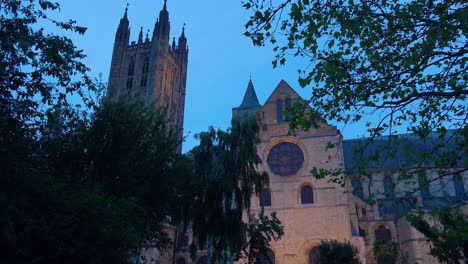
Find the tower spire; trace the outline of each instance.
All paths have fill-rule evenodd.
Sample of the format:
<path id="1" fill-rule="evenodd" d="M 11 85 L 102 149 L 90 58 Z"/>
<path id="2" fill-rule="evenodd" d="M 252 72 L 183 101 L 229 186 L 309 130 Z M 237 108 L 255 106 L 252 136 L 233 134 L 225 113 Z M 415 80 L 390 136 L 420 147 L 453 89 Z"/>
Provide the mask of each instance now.
<path id="1" fill-rule="evenodd" d="M 141 27 L 140 30 L 138 40 L 138 42 L 140 45 L 143 41 L 143 27 Z"/>
<path id="2" fill-rule="evenodd" d="M 241 105 L 237 108 L 241 109 L 245 109 L 250 108 L 259 107 L 261 106 L 258 100 L 253 84 L 251 79 L 250 79 L 245 93 Z"/>
<path id="3" fill-rule="evenodd" d="M 155 34 L 153 35 L 157 35 L 159 39 L 160 38 L 166 40 L 166 38 L 168 43 L 169 41 L 170 26 L 169 19 L 169 14 L 167 10 L 167 1 L 165 0 L 164 3 L 162 10 L 159 13 L 159 17 L 155 25 Z"/>
<path id="4" fill-rule="evenodd" d="M 128 20 L 128 15 L 127 17 L 129 3 L 127 3 L 126 6 L 124 14 L 123 19 Z"/>

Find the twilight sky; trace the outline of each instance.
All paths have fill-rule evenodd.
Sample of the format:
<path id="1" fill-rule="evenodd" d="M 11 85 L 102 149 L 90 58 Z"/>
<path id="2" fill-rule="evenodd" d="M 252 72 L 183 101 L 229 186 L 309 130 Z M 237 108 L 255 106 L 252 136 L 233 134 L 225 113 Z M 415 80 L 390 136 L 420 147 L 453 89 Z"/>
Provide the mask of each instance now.
<path id="1" fill-rule="evenodd" d="M 243 36 L 244 26 L 249 14 L 241 7 L 241 0 L 197 0 L 169 0 L 167 4 L 171 25 L 171 39 L 180 35 L 183 23 L 186 23 L 186 32 L 189 48 L 189 54 L 184 132 L 186 139 L 183 146 L 183 152 L 188 151 L 198 143 L 192 138 L 195 133 L 205 130 L 211 125 L 217 128 L 225 129 L 230 125 L 231 109 L 240 104 L 251 74 L 254 87 L 262 105 L 282 78 L 289 83 L 304 99 L 310 94 L 310 90 L 300 88 L 297 82 L 297 66 L 291 60 L 284 66 L 276 69 L 272 68 L 273 53 L 271 47 L 255 47 L 247 37 Z M 130 41 L 136 40 L 141 26 L 145 34 L 149 28 L 151 36 L 156 20 L 163 5 L 163 0 L 83 0 L 79 1 L 61 0 L 61 11 L 58 16 L 63 19 L 75 19 L 79 25 L 89 28 L 84 36 L 70 35 L 78 48 L 83 49 L 87 57 L 84 62 L 91 68 L 93 77 L 102 72 L 104 81 L 108 80 L 114 38 L 119 21 L 123 14 L 127 1 L 129 5 L 128 15 L 131 29 Z M 330 122 L 343 132 L 345 139 L 361 136 L 364 132 L 355 126 L 344 126 Z"/>

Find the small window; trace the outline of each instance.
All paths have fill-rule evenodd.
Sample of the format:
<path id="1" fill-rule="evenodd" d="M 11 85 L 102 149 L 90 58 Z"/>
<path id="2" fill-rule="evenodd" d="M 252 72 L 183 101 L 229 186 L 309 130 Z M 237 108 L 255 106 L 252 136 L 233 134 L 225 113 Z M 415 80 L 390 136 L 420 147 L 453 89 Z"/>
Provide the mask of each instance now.
<path id="1" fill-rule="evenodd" d="M 319 263 L 320 259 L 320 251 L 319 247 L 313 247 L 309 252 L 309 264 L 314 264 Z"/>
<path id="2" fill-rule="evenodd" d="M 274 252 L 270 249 L 267 249 L 266 254 L 259 254 L 256 259 L 256 263 L 261 264 L 275 264 L 275 256 Z"/>
<path id="3" fill-rule="evenodd" d="M 420 190 L 420 195 L 423 197 L 429 197 L 430 195 L 430 189 L 429 182 L 425 176 L 419 175 L 418 178 L 418 182 Z"/>
<path id="4" fill-rule="evenodd" d="M 267 126 L 266 124 L 262 126 L 262 131 L 267 131 L 268 129 L 268 124 Z"/>
<path id="5" fill-rule="evenodd" d="M 146 56 L 143 63 L 142 72 L 142 73 L 140 85 L 142 87 L 146 87 L 148 78 L 149 62 L 148 58 Z"/>
<path id="6" fill-rule="evenodd" d="M 301 190 L 301 204 L 313 204 L 314 202 L 313 194 L 313 190 L 311 186 L 303 186 Z"/>
<path id="7" fill-rule="evenodd" d="M 362 188 L 362 183 L 358 178 L 354 178 L 351 180 L 353 189 L 353 194 L 362 199 L 364 198 L 363 187 Z"/>
<path id="8" fill-rule="evenodd" d="M 127 90 L 130 90 L 132 88 L 133 78 L 135 66 L 135 62 L 133 57 L 129 59 L 131 60 L 130 61 L 128 69 L 128 73 L 126 86 Z"/>
<path id="9" fill-rule="evenodd" d="M 189 239 L 187 235 L 187 234 L 184 233 L 179 236 L 179 248 L 187 248 L 188 246 Z"/>
<path id="10" fill-rule="evenodd" d="M 359 229 L 359 236 L 363 237 L 365 239 L 366 238 L 366 234 L 365 230 L 363 230 L 360 226 Z"/>
<path id="11" fill-rule="evenodd" d="M 387 241 L 391 241 L 391 230 L 385 226 L 384 225 L 380 225 L 378 229 L 375 230 L 375 240 Z"/>
<path id="12" fill-rule="evenodd" d="M 361 208 L 361 214 L 364 218 L 367 214 L 367 212 L 365 208 Z"/>
<path id="13" fill-rule="evenodd" d="M 453 176 L 453 182 L 455 189 L 455 195 L 458 197 L 463 197 L 467 194 L 466 193 L 462 176 L 457 174 Z"/>
<path id="14" fill-rule="evenodd" d="M 318 128 L 318 125 L 314 118 L 310 118 L 309 122 L 311 127 L 314 128 Z"/>
<path id="15" fill-rule="evenodd" d="M 287 121 L 290 121 L 291 119 L 290 109 L 289 109 L 291 106 L 291 99 L 287 98 L 286 100 L 285 98 L 285 108 L 286 108 L 285 110 L 287 111 L 286 118 Z"/>
<path id="16" fill-rule="evenodd" d="M 277 119 L 277 123 L 282 123 L 283 121 L 283 103 L 281 99 L 278 99 L 276 102 Z"/>
<path id="17" fill-rule="evenodd" d="M 207 256 L 202 256 L 197 260 L 196 264 L 206 264 L 207 262 Z"/>
<path id="18" fill-rule="evenodd" d="M 266 207 L 270 207 L 271 205 L 271 191 L 269 189 L 265 189 L 261 191 L 260 196 L 260 206 Z"/>
<path id="19" fill-rule="evenodd" d="M 385 197 L 389 198 L 393 198 L 394 196 L 394 192 L 395 186 L 393 181 L 391 177 L 389 176 L 385 176 L 383 180 L 384 189 L 384 193 Z"/>

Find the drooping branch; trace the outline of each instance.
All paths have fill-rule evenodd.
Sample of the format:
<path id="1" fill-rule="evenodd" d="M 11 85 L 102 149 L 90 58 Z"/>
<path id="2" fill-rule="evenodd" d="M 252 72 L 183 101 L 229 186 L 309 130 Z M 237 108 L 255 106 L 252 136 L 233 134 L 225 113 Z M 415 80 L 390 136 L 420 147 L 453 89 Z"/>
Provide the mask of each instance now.
<path id="1" fill-rule="evenodd" d="M 464 95 L 468 95 L 468 90 L 460 90 L 462 91 L 442 92 L 430 92 L 432 91 L 414 93 L 396 101 L 384 101 L 382 105 L 382 106 L 389 105 L 399 105 L 403 103 L 412 102 L 423 97 L 444 97 L 449 98 L 456 97 Z"/>

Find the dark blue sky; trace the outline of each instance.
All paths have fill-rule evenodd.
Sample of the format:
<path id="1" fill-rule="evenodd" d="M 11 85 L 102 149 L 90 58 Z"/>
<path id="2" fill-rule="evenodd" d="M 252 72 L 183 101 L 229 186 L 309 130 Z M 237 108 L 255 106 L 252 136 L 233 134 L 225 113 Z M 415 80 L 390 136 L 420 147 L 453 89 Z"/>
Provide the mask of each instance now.
<path id="1" fill-rule="evenodd" d="M 297 82 L 297 65 L 291 61 L 279 68 L 273 70 L 271 62 L 274 55 L 270 47 L 254 47 L 249 39 L 243 36 L 245 22 L 248 20 L 248 14 L 242 7 L 240 0 L 206 0 L 200 1 L 178 0 L 169 0 L 167 4 L 171 25 L 171 39 L 180 35 L 183 23 L 186 23 L 186 32 L 189 48 L 189 58 L 184 133 L 187 137 L 183 147 L 184 151 L 190 150 L 197 142 L 192 138 L 195 133 L 205 130 L 211 125 L 223 129 L 229 127 L 232 107 L 240 105 L 250 74 L 261 105 L 265 101 L 281 79 L 285 80 L 302 96 L 306 98 L 311 91 L 300 88 Z M 72 36 L 79 49 L 83 49 L 87 57 L 84 62 L 91 68 L 94 77 L 101 73 L 107 83 L 109 72 L 114 38 L 118 23 L 123 14 L 127 1 L 129 5 L 128 15 L 131 29 L 131 40 L 137 40 L 139 29 L 143 26 L 145 34 L 148 29 L 152 31 L 164 0 L 84 0 L 78 1 L 62 0 L 60 18 L 77 20 L 78 24 L 89 28 L 84 36 Z M 359 136 L 358 130 L 348 127 L 343 131 L 346 138 Z M 331 123 L 343 130 L 344 126 Z"/>

